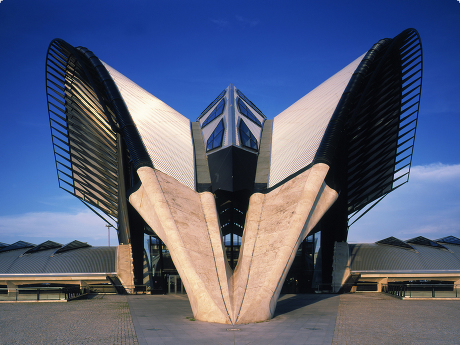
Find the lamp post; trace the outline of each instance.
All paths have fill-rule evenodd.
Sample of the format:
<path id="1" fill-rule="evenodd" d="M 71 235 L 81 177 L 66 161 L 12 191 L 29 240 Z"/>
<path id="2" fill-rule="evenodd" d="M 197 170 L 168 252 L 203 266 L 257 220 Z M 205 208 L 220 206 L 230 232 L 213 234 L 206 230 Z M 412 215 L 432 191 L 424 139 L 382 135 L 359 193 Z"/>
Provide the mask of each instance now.
<path id="1" fill-rule="evenodd" d="M 107 227 L 108 231 L 108 245 L 110 248 L 110 228 L 113 227 L 112 225 L 108 224 L 104 225 Z"/>

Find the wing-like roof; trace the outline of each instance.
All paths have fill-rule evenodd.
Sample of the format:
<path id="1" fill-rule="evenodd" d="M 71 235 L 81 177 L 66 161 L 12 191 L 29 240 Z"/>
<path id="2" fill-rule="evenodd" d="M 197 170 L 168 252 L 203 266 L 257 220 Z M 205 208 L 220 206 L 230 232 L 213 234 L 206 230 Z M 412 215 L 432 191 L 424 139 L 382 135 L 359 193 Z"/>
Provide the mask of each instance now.
<path id="1" fill-rule="evenodd" d="M 169 106 L 108 65 L 104 64 L 118 88 L 121 94 L 154 167 L 155 168 L 167 174 L 192 189 L 195 189 L 195 177 L 193 147 L 190 121 L 185 117 Z"/>
<path id="2" fill-rule="evenodd" d="M 364 56 L 362 55 L 282 112 L 273 119 L 273 127 L 271 157 L 268 187 L 272 187 L 286 178 L 312 163 L 318 149 L 320 145 L 327 127 L 341 97 L 350 79 Z"/>
<path id="3" fill-rule="evenodd" d="M 325 182 L 332 188 L 340 192 L 340 204 L 346 205 L 350 225 L 362 216 L 391 191 L 408 181 L 420 101 L 422 72 L 422 51 L 420 37 L 415 29 L 407 29 L 392 39 L 383 39 L 374 44 L 370 50 L 274 118 L 272 139 L 268 186 L 270 188 L 285 181 L 314 163 L 324 163 L 331 167 Z"/>

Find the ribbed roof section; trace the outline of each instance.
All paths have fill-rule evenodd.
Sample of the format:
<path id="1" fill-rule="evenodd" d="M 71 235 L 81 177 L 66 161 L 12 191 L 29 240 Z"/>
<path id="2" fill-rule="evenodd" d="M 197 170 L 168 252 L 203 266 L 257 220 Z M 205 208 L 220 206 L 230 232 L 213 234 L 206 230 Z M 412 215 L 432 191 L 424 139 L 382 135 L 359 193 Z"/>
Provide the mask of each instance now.
<path id="1" fill-rule="evenodd" d="M 51 249 L 43 250 L 28 254 L 25 254 L 25 249 L 18 249 L 6 252 L 0 253 L 0 274 L 52 274 L 75 273 L 112 273 L 116 272 L 116 259 L 117 247 L 88 247 L 76 249 L 53 256 L 55 249 Z"/>
<path id="2" fill-rule="evenodd" d="M 195 189 L 195 178 L 193 148 L 190 121 L 182 115 L 117 71 L 104 63 L 104 64 L 118 88 L 125 102 L 155 169 L 159 170 L 174 178 L 192 189 Z"/>
<path id="3" fill-rule="evenodd" d="M 312 163 L 330 120 L 343 93 L 350 79 L 364 56 L 364 54 L 354 61 L 275 117 L 273 123 L 272 152 L 268 186 L 272 187 L 286 178 Z"/>
<path id="4" fill-rule="evenodd" d="M 30 243 L 23 241 L 18 241 L 10 245 L 3 246 L 0 250 L 0 252 L 5 252 L 14 250 L 19 249 L 26 248 L 30 248 L 35 247 L 35 244 Z"/>
<path id="5" fill-rule="evenodd" d="M 456 271 L 460 272 L 460 246 L 451 244 L 445 246 L 450 250 L 440 250 L 434 247 L 412 244 L 414 251 L 387 245 L 375 244 L 349 244 L 350 256 L 350 269 L 353 271 L 401 271 L 418 273 L 438 271 Z"/>

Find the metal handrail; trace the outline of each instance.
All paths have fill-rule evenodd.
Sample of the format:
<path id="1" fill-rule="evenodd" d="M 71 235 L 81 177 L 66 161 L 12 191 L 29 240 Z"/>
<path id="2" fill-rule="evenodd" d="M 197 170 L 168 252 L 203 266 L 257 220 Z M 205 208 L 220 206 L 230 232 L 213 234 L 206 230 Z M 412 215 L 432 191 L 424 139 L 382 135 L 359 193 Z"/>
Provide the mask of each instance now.
<path id="1" fill-rule="evenodd" d="M 86 293 L 86 289 L 79 287 L 12 287 L 8 288 L 0 288 L 0 301 L 29 301 L 52 300 L 67 300 L 78 297 Z"/>
<path id="2" fill-rule="evenodd" d="M 382 292 L 394 295 L 399 297 L 410 298 L 460 298 L 460 284 L 448 284 L 444 283 L 434 284 L 433 283 L 429 284 L 405 283 L 395 284 L 382 284 Z"/>

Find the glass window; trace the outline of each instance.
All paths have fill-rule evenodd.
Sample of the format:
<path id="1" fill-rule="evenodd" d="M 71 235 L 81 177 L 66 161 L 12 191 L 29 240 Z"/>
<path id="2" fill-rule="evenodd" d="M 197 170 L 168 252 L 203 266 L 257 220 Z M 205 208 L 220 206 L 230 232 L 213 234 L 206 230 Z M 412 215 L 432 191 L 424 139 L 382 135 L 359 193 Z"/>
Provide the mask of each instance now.
<path id="1" fill-rule="evenodd" d="M 258 148 L 258 143 L 256 138 L 255 137 L 244 122 L 242 119 L 239 126 L 240 140 L 242 145 L 249 148 L 257 150 Z"/>
<path id="2" fill-rule="evenodd" d="M 264 114 L 244 95 L 241 91 L 237 89 L 237 94 L 248 104 L 257 112 L 264 118 L 266 118 Z"/>
<path id="3" fill-rule="evenodd" d="M 202 125 L 202 129 L 204 127 L 212 121 L 223 113 L 225 105 L 225 99 L 222 99 L 220 102 L 208 117 L 203 123 Z"/>
<path id="4" fill-rule="evenodd" d="M 248 118 L 259 126 L 261 126 L 261 123 L 249 109 L 243 101 L 238 96 L 238 106 L 239 112 Z"/>
<path id="5" fill-rule="evenodd" d="M 217 126 L 207 141 L 207 151 L 217 148 L 221 146 L 222 146 L 224 130 L 224 126 L 223 119 L 222 119 Z"/>
<path id="6" fill-rule="evenodd" d="M 221 94 L 212 102 L 208 106 L 201 114 L 198 118 L 197 120 L 198 120 L 206 114 L 209 110 L 210 109 L 226 94 L 226 90 L 223 90 Z"/>

